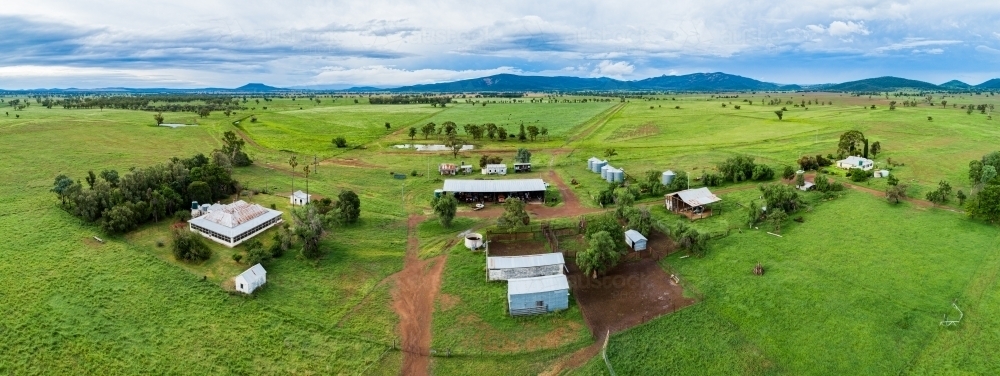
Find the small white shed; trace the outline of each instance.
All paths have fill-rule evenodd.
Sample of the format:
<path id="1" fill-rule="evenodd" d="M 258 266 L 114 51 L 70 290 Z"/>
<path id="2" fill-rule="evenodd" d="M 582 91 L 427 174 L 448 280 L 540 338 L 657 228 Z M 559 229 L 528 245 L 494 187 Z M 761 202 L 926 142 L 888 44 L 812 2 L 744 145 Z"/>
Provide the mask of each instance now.
<path id="1" fill-rule="evenodd" d="M 630 229 L 624 233 L 626 243 L 635 251 L 642 251 L 646 249 L 647 245 L 647 240 L 642 234 L 635 230 Z"/>
<path id="2" fill-rule="evenodd" d="M 500 175 L 507 175 L 507 164 L 487 164 L 482 170 L 482 174 L 487 175 L 493 174 Z"/>
<path id="3" fill-rule="evenodd" d="M 299 190 L 295 192 L 290 196 L 290 203 L 293 205 L 303 206 L 307 204 L 311 201 L 311 196 Z"/>
<path id="4" fill-rule="evenodd" d="M 266 283 L 266 270 L 259 264 L 256 264 L 239 275 L 234 280 L 236 290 L 250 295 L 252 292 Z"/>

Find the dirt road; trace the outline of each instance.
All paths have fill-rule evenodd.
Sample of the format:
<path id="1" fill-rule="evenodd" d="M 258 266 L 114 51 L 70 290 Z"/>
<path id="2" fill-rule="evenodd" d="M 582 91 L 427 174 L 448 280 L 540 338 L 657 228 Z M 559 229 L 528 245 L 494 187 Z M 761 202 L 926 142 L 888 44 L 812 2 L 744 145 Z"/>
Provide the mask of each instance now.
<path id="1" fill-rule="evenodd" d="M 401 339 L 401 349 L 403 353 L 403 363 L 400 375 L 429 375 L 429 369 L 431 342 L 431 322 L 435 298 L 440 288 L 441 278 L 446 256 L 439 256 L 425 261 L 418 258 L 419 246 L 417 235 L 417 225 L 425 218 L 421 216 L 410 216 L 408 220 L 408 241 L 403 270 L 396 275 L 396 287 L 393 293 L 393 306 L 400 318 L 398 329 Z"/>

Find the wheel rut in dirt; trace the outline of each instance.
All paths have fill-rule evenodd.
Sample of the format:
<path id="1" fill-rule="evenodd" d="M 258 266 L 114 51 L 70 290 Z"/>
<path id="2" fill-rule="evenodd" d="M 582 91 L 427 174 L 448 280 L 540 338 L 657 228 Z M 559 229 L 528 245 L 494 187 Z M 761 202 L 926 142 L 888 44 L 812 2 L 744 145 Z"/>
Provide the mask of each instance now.
<path id="1" fill-rule="evenodd" d="M 400 348 L 403 353 L 403 362 L 400 375 L 429 375 L 429 370 L 431 343 L 431 324 L 435 298 L 440 288 L 441 278 L 447 256 L 440 256 L 426 260 L 419 260 L 419 244 L 417 236 L 417 225 L 425 218 L 421 216 L 410 216 L 408 220 L 408 235 L 407 248 L 403 270 L 396 275 L 396 286 L 393 292 L 393 306 L 399 317 L 398 332 L 401 338 Z"/>

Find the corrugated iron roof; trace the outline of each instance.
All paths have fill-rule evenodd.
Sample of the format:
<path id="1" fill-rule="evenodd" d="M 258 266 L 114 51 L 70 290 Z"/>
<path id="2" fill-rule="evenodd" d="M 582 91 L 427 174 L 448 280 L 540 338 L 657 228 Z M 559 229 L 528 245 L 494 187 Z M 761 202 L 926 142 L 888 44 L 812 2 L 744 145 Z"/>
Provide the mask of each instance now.
<path id="1" fill-rule="evenodd" d="M 307 197 L 307 196 L 303 191 L 299 190 L 293 193 L 293 197 L 299 198 L 302 199 L 306 199 Z"/>
<path id="2" fill-rule="evenodd" d="M 647 240 L 642 234 L 635 230 L 630 229 L 630 230 L 624 232 L 625 237 L 627 238 L 634 243 L 634 242 Z"/>
<path id="3" fill-rule="evenodd" d="M 188 222 L 220 234 L 233 237 L 253 228 L 274 218 L 282 216 L 282 212 L 265 208 L 257 204 L 249 204 L 241 200 L 235 203 L 226 205 L 214 204 L 209 209 L 209 213 L 200 217 L 189 220 Z"/>
<path id="4" fill-rule="evenodd" d="M 489 269 L 502 269 L 523 268 L 552 265 L 561 265 L 565 263 L 562 253 L 555 252 L 555 253 L 522 256 L 488 257 L 487 261 Z"/>
<path id="5" fill-rule="evenodd" d="M 676 195 L 681 198 L 681 200 L 691 206 L 699 206 L 721 201 L 722 200 L 708 190 L 707 186 L 701 188 L 691 189 L 677 192 L 669 195 Z"/>
<path id="6" fill-rule="evenodd" d="M 448 179 L 444 181 L 443 190 L 447 192 L 474 193 L 498 193 L 521 192 L 545 191 L 546 187 L 542 179 L 520 179 L 498 180 L 470 180 Z"/>
<path id="7" fill-rule="evenodd" d="M 241 277 L 249 283 L 262 279 L 266 277 L 266 271 L 260 263 L 256 264 L 239 275 L 238 277 Z"/>
<path id="8" fill-rule="evenodd" d="M 569 289 L 568 281 L 566 276 L 562 274 L 557 275 L 514 279 L 508 280 L 508 296 L 513 295 L 528 294 L 535 293 L 556 291 Z"/>

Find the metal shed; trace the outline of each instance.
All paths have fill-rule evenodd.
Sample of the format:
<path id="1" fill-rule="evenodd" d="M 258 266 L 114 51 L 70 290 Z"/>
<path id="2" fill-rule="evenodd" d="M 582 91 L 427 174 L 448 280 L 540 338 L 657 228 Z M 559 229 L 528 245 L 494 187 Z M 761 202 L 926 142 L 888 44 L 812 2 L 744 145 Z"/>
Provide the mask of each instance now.
<path id="1" fill-rule="evenodd" d="M 630 246 L 633 251 L 642 251 L 646 249 L 647 245 L 647 239 L 642 234 L 635 230 L 630 229 L 624 233 L 626 243 Z"/>
<path id="2" fill-rule="evenodd" d="M 512 316 L 540 314 L 567 309 L 568 305 L 569 288 L 568 281 L 564 274 L 557 275 L 515 279 L 508 280 L 508 301 L 509 311 Z"/>
<path id="3" fill-rule="evenodd" d="M 453 193 L 460 202 L 483 202 L 487 201 L 502 202 L 511 197 L 519 198 L 526 201 L 539 200 L 544 201 L 546 188 L 543 179 L 519 179 L 497 180 L 471 180 L 449 179 L 444 181 L 443 191 Z"/>
<path id="4" fill-rule="evenodd" d="M 544 254 L 522 256 L 488 257 L 487 260 L 488 280 L 492 281 L 534 277 L 551 275 L 562 274 L 565 267 L 565 261 L 562 253 L 557 252 Z"/>

